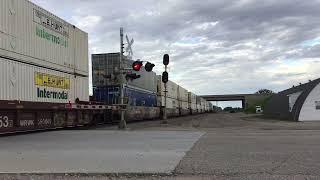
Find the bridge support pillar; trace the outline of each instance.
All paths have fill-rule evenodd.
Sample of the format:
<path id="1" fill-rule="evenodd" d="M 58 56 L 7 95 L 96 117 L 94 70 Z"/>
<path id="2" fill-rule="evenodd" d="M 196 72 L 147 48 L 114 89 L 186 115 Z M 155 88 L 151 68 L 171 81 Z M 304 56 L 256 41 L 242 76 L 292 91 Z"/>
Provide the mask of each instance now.
<path id="1" fill-rule="evenodd" d="M 242 100 L 242 109 L 246 109 L 246 101 L 244 100 Z"/>

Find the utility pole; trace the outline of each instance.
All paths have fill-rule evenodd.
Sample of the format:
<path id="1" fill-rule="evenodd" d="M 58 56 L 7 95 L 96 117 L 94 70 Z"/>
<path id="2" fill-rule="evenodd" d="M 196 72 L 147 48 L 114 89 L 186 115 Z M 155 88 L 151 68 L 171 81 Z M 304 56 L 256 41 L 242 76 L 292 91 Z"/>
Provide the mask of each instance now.
<path id="1" fill-rule="evenodd" d="M 120 56 L 119 61 L 120 79 L 120 96 L 121 112 L 121 116 L 118 129 L 126 129 L 125 113 L 126 109 L 125 105 L 124 104 L 124 81 L 125 81 L 123 69 L 125 68 L 124 65 L 124 57 L 123 59 L 124 53 L 123 35 L 123 29 L 121 26 L 120 31 Z"/>

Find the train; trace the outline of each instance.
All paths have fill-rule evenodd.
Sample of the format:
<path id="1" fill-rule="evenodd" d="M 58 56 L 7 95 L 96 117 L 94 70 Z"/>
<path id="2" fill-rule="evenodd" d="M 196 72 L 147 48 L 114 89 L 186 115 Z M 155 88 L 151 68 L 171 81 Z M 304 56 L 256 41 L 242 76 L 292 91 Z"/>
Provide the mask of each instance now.
<path id="1" fill-rule="evenodd" d="M 11 1 L 13 0 L 0 0 L 0 79 L 1 83 L 0 90 L 0 134 L 52 129 L 68 127 L 87 126 L 105 122 L 112 117 L 112 112 L 120 110 L 118 106 L 111 105 L 95 102 L 89 100 L 88 34 L 75 26 L 69 23 L 31 2 L 27 0 Z"/>
<path id="2" fill-rule="evenodd" d="M 167 99 L 167 103 L 166 107 L 164 105 L 165 98 L 162 92 L 165 90 L 158 87 L 156 93 L 145 90 L 137 87 L 124 85 L 124 96 L 126 100 L 127 110 L 125 114 L 125 118 L 127 122 L 131 122 L 136 121 L 157 119 L 161 118 L 164 108 L 166 108 L 167 114 L 168 117 L 176 117 L 210 112 L 214 112 L 214 106 L 209 102 L 191 92 L 186 91 L 185 89 L 180 86 L 169 80 L 168 84 L 177 89 L 176 93 L 168 93 Z M 120 103 L 120 86 L 108 86 L 106 87 L 93 87 L 93 93 L 92 100 L 106 104 L 112 105 Z M 109 121 L 116 122 L 120 118 L 114 118 Z M 119 111 L 113 113 L 118 117 L 120 116 Z M 160 85 L 161 77 L 159 74 L 158 79 Z M 172 92 L 169 88 L 168 92 Z"/>
<path id="3" fill-rule="evenodd" d="M 107 54 L 114 59 L 105 62 L 103 55 L 93 55 L 93 59 L 97 57 L 103 60 L 96 64 L 93 60 L 93 95 L 90 99 L 89 90 L 89 61 L 88 34 L 80 29 L 46 10 L 27 0 L 12 1 L 8 0 L 0 0 L 0 78 L 1 82 L 0 91 L 0 134 L 53 129 L 69 127 L 86 126 L 116 122 L 121 108 L 119 104 L 119 87 L 124 85 L 127 107 L 126 118 L 130 121 L 159 118 L 164 109 L 163 98 L 163 85 L 159 81 L 159 76 L 152 72 L 148 73 L 141 71 L 141 79 L 119 85 L 117 77 L 112 75 L 108 80 L 100 74 L 115 71 L 113 67 L 117 66 L 119 53 Z M 168 115 L 171 117 L 210 111 L 210 104 L 181 87 L 170 81 L 171 86 L 167 100 Z M 130 64 L 129 58 L 126 63 Z"/>
<path id="4" fill-rule="evenodd" d="M 215 111 L 213 105 L 209 102 L 170 80 L 167 82 L 167 92 L 166 107 L 165 105 L 164 84 L 161 75 L 157 75 L 152 72 L 146 72 L 143 67 L 139 72 L 134 72 L 142 77 L 122 84 L 115 78 L 105 78 L 106 76 L 110 77 L 114 77 L 114 69 L 119 66 L 120 58 L 120 53 L 105 53 L 101 54 L 92 54 L 92 61 L 93 93 L 92 100 L 109 105 L 120 104 L 120 90 L 122 86 L 124 90 L 124 97 L 128 108 L 125 115 L 127 121 L 135 121 L 161 118 L 165 107 L 168 118 L 169 117 L 175 117 Z M 130 68 L 130 67 L 134 61 L 124 56 L 125 67 Z"/>

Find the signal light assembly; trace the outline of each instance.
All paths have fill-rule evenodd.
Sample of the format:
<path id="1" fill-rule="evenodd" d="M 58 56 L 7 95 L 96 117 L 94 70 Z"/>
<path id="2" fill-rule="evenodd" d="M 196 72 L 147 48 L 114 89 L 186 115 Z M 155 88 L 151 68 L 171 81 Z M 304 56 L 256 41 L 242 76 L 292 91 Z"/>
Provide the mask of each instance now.
<path id="1" fill-rule="evenodd" d="M 140 71 L 140 70 L 143 65 L 143 61 L 137 60 L 138 61 L 134 61 L 132 65 L 132 69 L 135 71 Z M 127 80 L 130 79 L 132 80 L 137 79 L 141 77 L 141 75 L 137 75 L 136 73 L 130 73 L 132 74 L 127 74 L 126 77 Z M 155 66 L 155 65 L 149 62 L 148 61 L 145 65 L 145 69 L 147 72 L 151 72 Z"/>
<path id="2" fill-rule="evenodd" d="M 167 83 L 169 78 L 168 75 L 168 71 L 167 73 L 166 71 L 162 73 L 162 81 L 163 83 Z"/>
<path id="3" fill-rule="evenodd" d="M 134 63 L 133 61 L 132 67 L 134 71 L 140 71 L 140 70 L 143 65 L 141 61 L 135 61 Z"/>
<path id="4" fill-rule="evenodd" d="M 148 72 L 151 72 L 155 66 L 155 65 L 149 62 L 147 62 L 145 66 L 145 70 Z"/>
<path id="5" fill-rule="evenodd" d="M 132 80 L 137 79 L 141 77 L 141 75 L 138 75 L 135 73 L 131 74 L 126 74 L 126 77 L 127 81 L 128 79 Z"/>
<path id="6" fill-rule="evenodd" d="M 163 57 L 163 63 L 166 67 L 169 63 L 169 55 L 167 54 L 166 53 Z"/>

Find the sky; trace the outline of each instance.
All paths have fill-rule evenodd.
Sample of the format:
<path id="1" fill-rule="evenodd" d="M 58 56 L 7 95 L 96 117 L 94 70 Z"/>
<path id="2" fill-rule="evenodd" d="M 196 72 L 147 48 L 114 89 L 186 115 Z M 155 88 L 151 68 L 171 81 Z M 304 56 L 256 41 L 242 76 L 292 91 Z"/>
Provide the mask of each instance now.
<path id="1" fill-rule="evenodd" d="M 162 63 L 162 57 L 167 52 L 170 56 L 169 74 L 170 79 L 187 89 L 199 95 L 212 94 L 253 93 L 262 88 L 270 89 L 276 92 L 289 88 L 300 83 L 304 83 L 320 77 L 320 0 L 262 0 L 152 0 L 57 0 L 30 0 L 57 15 L 68 22 L 73 24 L 89 34 L 89 53 L 100 53 L 119 52 L 119 28 L 124 27 L 125 33 L 135 40 L 133 47 L 134 59 L 146 60 L 156 64 L 155 72 L 160 75 L 164 69 Z"/>

